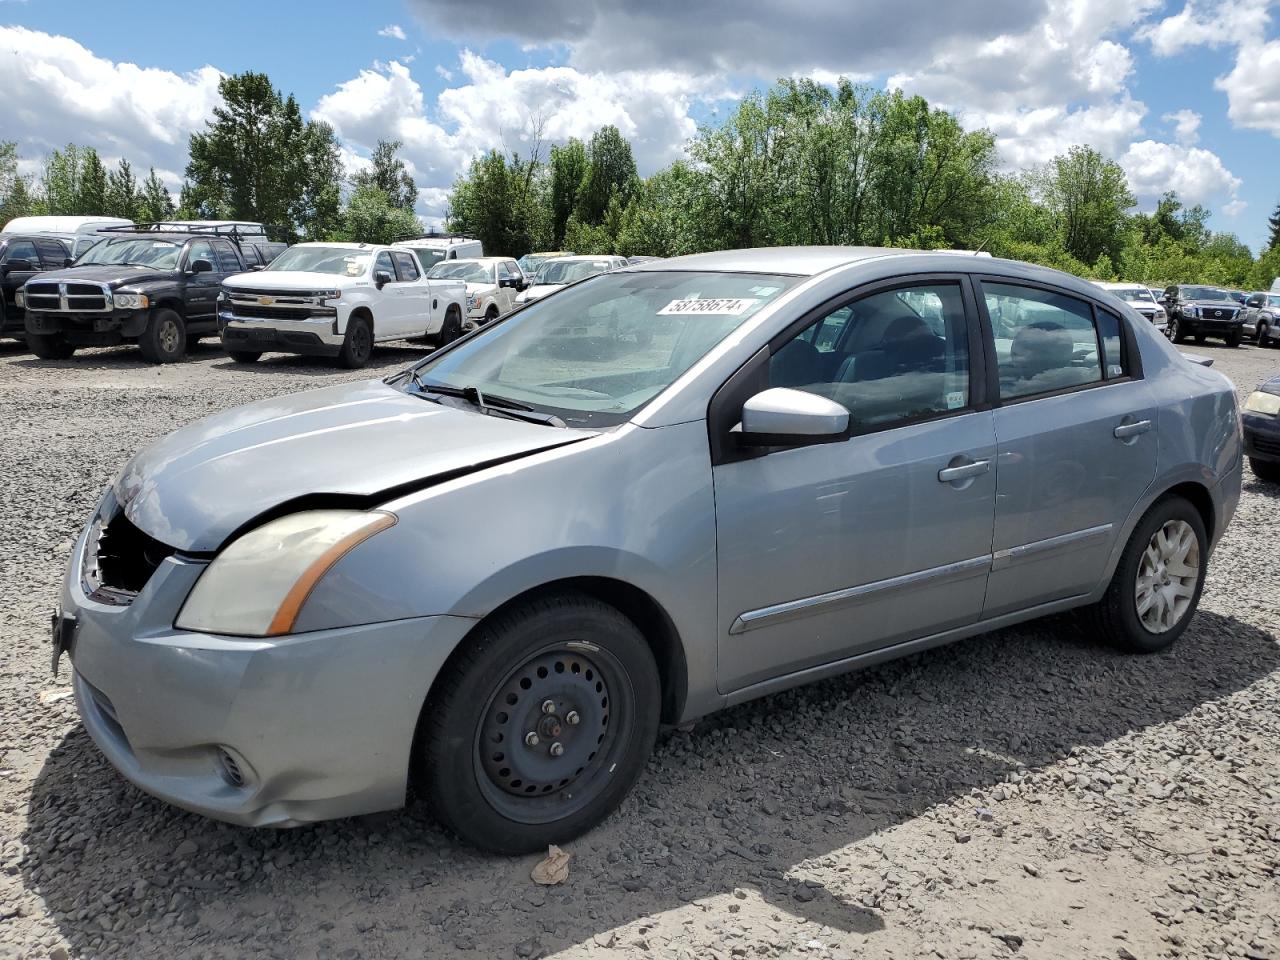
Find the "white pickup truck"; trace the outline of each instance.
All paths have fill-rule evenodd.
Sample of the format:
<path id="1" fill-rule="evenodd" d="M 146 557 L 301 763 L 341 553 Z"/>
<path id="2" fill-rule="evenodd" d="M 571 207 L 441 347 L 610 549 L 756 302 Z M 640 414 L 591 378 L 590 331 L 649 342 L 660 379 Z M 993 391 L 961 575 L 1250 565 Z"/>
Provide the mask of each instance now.
<path id="1" fill-rule="evenodd" d="M 467 307 L 467 288 L 462 280 L 429 279 L 414 251 L 386 246 L 349 243 L 303 243 L 288 248 L 263 270 L 231 276 L 224 281 L 218 300 L 218 326 L 223 347 L 235 362 L 254 363 L 265 351 L 336 357 L 347 368 L 359 368 L 368 363 L 375 343 L 430 335 L 445 343 L 461 335 Z"/>

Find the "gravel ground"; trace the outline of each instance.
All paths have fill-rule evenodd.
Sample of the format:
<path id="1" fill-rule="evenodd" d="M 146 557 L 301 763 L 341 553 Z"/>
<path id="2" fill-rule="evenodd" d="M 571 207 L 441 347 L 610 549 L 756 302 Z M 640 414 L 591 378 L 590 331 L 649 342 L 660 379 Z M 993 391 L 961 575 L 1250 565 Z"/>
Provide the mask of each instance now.
<path id="1" fill-rule="evenodd" d="M 228 827 L 169 807 L 128 786 L 99 755 L 77 721 L 67 688 L 48 674 L 47 618 L 71 541 L 106 481 L 131 452 L 184 422 L 248 400 L 352 378 L 322 361 L 272 357 L 251 368 L 235 368 L 210 344 L 184 363 L 158 369 L 141 363 L 135 350 L 84 351 L 69 362 L 39 362 L 12 345 L 0 347 L 1 463 L 6 490 L 0 512 L 0 957 L 239 958 L 649 956 L 700 958 L 772 957 L 1215 957 L 1280 958 L 1280 579 L 1280 490 L 1247 477 L 1239 511 L 1212 564 L 1199 615 L 1173 651 L 1148 657 L 1123 656 L 1095 645 L 1070 617 L 1008 630 L 737 708 L 662 739 L 637 790 L 605 825 L 571 845 L 570 879 L 560 887 L 536 887 L 528 873 L 537 858 L 495 859 L 455 845 L 420 808 L 282 832 Z M 1203 346 L 1244 393 L 1280 367 L 1280 352 Z M 423 348 L 379 349 L 375 374 L 401 367 Z"/>

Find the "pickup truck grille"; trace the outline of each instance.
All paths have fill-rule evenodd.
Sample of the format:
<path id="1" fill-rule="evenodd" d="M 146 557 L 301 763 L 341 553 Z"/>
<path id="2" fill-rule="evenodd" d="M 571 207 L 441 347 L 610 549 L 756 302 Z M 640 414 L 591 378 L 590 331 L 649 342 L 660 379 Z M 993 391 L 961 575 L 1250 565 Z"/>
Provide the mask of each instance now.
<path id="1" fill-rule="evenodd" d="M 247 291 L 224 288 L 225 303 L 236 318 L 279 320 L 302 320 L 315 316 L 331 317 L 336 314 L 335 308 L 326 305 L 321 297 L 311 292 L 285 291 Z"/>
<path id="2" fill-rule="evenodd" d="M 1204 319 L 1221 320 L 1230 320 L 1234 319 L 1238 311 L 1233 308 L 1201 307 L 1201 315 Z"/>
<path id="3" fill-rule="evenodd" d="M 46 312 L 109 312 L 113 307 L 109 288 L 101 284 L 85 282 L 50 281 L 30 281 L 24 288 L 27 300 L 26 307 L 30 310 Z"/>

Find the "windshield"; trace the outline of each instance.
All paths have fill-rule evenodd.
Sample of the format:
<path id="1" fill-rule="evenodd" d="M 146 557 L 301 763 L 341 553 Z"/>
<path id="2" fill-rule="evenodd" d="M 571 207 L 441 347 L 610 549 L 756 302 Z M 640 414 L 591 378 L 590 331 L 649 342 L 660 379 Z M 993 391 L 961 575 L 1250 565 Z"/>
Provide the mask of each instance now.
<path id="1" fill-rule="evenodd" d="M 430 270 L 428 276 L 432 278 L 447 279 L 459 279 L 472 283 L 485 283 L 492 284 L 494 280 L 493 266 L 479 263 L 453 261 L 439 264 Z"/>
<path id="2" fill-rule="evenodd" d="M 605 260 L 577 261 L 568 261 L 561 259 L 549 260 L 538 269 L 535 284 L 568 284 L 604 273 L 612 269 L 612 262 Z"/>
<path id="3" fill-rule="evenodd" d="M 144 266 L 162 270 L 175 270 L 178 265 L 182 244 L 167 240 L 128 238 L 98 242 L 83 253 L 75 262 L 75 266 L 99 264 L 115 264 Z"/>
<path id="4" fill-rule="evenodd" d="M 1265 300 L 1269 306 L 1280 307 L 1280 295 L 1268 295 Z"/>
<path id="5" fill-rule="evenodd" d="M 533 409 L 558 416 L 569 426 L 607 427 L 621 424 L 679 377 L 727 335 L 796 282 L 797 278 L 755 274 L 670 272 L 607 274 L 528 306 L 444 354 L 428 358 L 416 368 L 429 393 L 431 384 L 460 388 L 469 387 L 529 405 Z"/>
<path id="6" fill-rule="evenodd" d="M 372 258 L 372 252 L 349 248 L 331 247 L 294 246 L 279 254 L 264 270 L 269 271 L 295 271 L 331 274 L 350 277 L 363 276 Z"/>
<path id="7" fill-rule="evenodd" d="M 1186 299 L 1197 300 L 1220 301 L 1226 301 L 1232 299 L 1225 290 L 1206 287 L 1194 286 L 1191 286 L 1182 288 L 1182 296 Z"/>
<path id="8" fill-rule="evenodd" d="M 1114 288 L 1110 290 L 1113 295 L 1122 300 L 1128 302 L 1155 303 L 1154 298 L 1148 289 L 1139 287 L 1132 287 L 1128 288 Z"/>

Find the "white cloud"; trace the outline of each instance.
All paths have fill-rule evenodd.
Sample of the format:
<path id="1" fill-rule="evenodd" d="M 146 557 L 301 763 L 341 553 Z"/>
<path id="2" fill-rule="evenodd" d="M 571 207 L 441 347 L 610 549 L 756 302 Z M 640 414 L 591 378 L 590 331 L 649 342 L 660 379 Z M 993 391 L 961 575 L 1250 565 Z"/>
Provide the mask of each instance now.
<path id="1" fill-rule="evenodd" d="M 454 74 L 442 64 L 437 64 L 434 69 L 437 75 L 447 82 L 452 82 Z"/>
<path id="2" fill-rule="evenodd" d="M 39 156 L 72 141 L 95 146 L 109 162 L 122 155 L 144 174 L 147 166 L 155 165 L 172 186 L 179 179 L 175 171 L 185 167 L 189 132 L 200 129 L 220 99 L 217 86 L 222 74 L 210 65 L 184 74 L 103 59 L 72 39 L 17 27 L 0 27 L 0 85 L 10 101 L 5 116 L 3 136 L 17 141 L 20 153 Z"/>
<path id="3" fill-rule="evenodd" d="M 377 31 L 378 36 L 403 41 L 407 39 L 406 33 L 400 25 L 396 24 L 390 24 Z"/>
<path id="4" fill-rule="evenodd" d="M 1240 47 L 1234 68 L 1227 74 L 1215 80 L 1215 87 L 1226 93 L 1228 100 L 1228 117 L 1238 126 L 1266 131 L 1280 138 L 1280 39 L 1264 43 L 1251 41 Z"/>
<path id="5" fill-rule="evenodd" d="M 1185 204 L 1205 203 L 1225 193 L 1232 198 L 1232 202 L 1239 203 L 1235 196 L 1242 181 L 1230 172 L 1216 154 L 1202 147 L 1188 147 L 1149 140 L 1143 140 L 1132 144 L 1118 160 L 1127 173 L 1131 189 L 1141 200 L 1156 197 L 1169 190 L 1176 191 Z"/>
<path id="6" fill-rule="evenodd" d="M 1164 114 L 1161 119 L 1165 122 L 1173 124 L 1175 136 L 1178 142 L 1187 145 L 1195 144 L 1199 138 L 1198 132 L 1202 119 L 1201 114 L 1186 108 Z"/>
<path id="7" fill-rule="evenodd" d="M 1150 42 L 1154 52 L 1161 56 L 1172 56 L 1194 46 L 1218 46 L 1243 43 L 1255 37 L 1263 37 L 1269 17 L 1267 10 L 1271 0 L 1217 0 L 1207 3 L 1202 0 L 1189 0 L 1178 13 L 1164 18 L 1138 31 L 1138 36 Z"/>
<path id="8" fill-rule="evenodd" d="M 1236 217 L 1246 209 L 1248 205 L 1246 201 L 1235 199 L 1223 205 L 1222 210 L 1225 215 L 1232 218 Z"/>
<path id="9" fill-rule="evenodd" d="M 727 92 L 716 82 L 663 71 L 608 73 L 589 73 L 570 67 L 512 70 L 465 49 L 458 64 L 463 83 L 443 90 L 432 104 L 428 104 L 422 88 L 405 65 L 396 62 L 376 64 L 319 100 L 311 116 L 329 122 L 344 140 L 367 151 L 381 138 L 402 140 L 403 154 L 421 188 L 420 209 L 427 216 L 440 213 L 448 187 L 474 156 L 492 148 L 525 153 L 539 125 L 545 142 L 562 142 L 571 137 L 588 138 L 602 125 L 614 124 L 632 144 L 641 174 L 648 174 L 676 159 L 697 126 L 690 113 L 696 101 L 723 99 Z"/>

